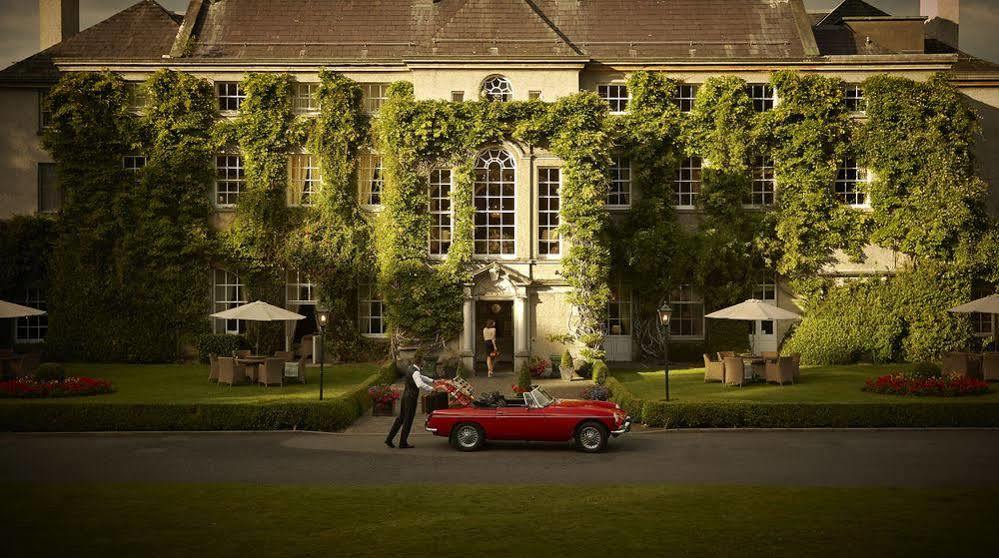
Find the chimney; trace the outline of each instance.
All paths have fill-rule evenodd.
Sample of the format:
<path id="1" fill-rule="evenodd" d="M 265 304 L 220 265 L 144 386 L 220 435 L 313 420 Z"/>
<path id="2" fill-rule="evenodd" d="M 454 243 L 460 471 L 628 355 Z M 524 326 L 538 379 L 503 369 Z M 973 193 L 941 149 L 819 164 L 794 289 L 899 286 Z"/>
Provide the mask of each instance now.
<path id="1" fill-rule="evenodd" d="M 955 49 L 959 49 L 959 20 L 960 4 L 959 0 L 920 0 L 920 15 L 927 18 L 925 25 L 925 34 L 927 38 L 935 39 Z"/>
<path id="2" fill-rule="evenodd" d="M 79 0 L 39 0 L 39 18 L 40 24 L 39 29 L 40 49 L 44 50 L 74 35 L 79 32 Z"/>

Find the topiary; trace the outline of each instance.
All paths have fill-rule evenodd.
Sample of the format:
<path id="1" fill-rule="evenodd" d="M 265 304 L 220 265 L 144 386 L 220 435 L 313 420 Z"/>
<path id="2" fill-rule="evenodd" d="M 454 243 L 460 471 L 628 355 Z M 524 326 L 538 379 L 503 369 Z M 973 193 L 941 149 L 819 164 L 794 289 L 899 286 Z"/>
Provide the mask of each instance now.
<path id="1" fill-rule="evenodd" d="M 530 391 L 532 384 L 532 379 L 530 367 L 525 361 L 525 364 L 521 366 L 518 377 L 518 381 L 517 384 L 519 388 L 525 391 Z"/>
<path id="2" fill-rule="evenodd" d="M 605 362 L 600 360 L 594 362 L 592 369 L 592 379 L 595 384 L 599 385 L 603 385 L 606 381 L 608 374 L 608 368 Z"/>
<path id="3" fill-rule="evenodd" d="M 931 362 L 919 362 L 914 364 L 910 371 L 905 375 L 911 378 L 917 379 L 936 378 L 941 377 L 942 373 L 941 367 Z"/>
<path id="4" fill-rule="evenodd" d="M 562 370 L 571 370 L 573 367 L 573 362 L 572 357 L 570 352 L 567 348 L 562 354 L 561 359 L 560 366 Z"/>
<path id="5" fill-rule="evenodd" d="M 65 379 L 66 375 L 64 367 L 61 363 L 42 363 L 34 374 L 36 381 L 47 382 L 56 381 L 61 382 Z"/>

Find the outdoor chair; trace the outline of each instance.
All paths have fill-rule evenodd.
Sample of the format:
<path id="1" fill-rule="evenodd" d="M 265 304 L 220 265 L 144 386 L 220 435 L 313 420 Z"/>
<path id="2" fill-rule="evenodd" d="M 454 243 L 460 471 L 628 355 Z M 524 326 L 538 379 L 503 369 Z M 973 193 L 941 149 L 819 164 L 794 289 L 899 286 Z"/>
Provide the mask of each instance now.
<path id="1" fill-rule="evenodd" d="M 703 354 L 705 369 L 704 382 L 713 381 L 724 382 L 724 363 L 720 361 L 713 361 L 707 353 Z"/>
<path id="2" fill-rule="evenodd" d="M 745 380 L 745 365 L 743 359 L 739 357 L 730 356 L 724 358 L 724 380 L 727 385 L 735 385 L 742 386 Z"/>
<path id="3" fill-rule="evenodd" d="M 246 380 L 246 374 L 245 367 L 236 363 L 235 358 L 229 357 L 218 357 L 219 376 L 218 383 L 231 385 L 243 384 Z"/>
<path id="4" fill-rule="evenodd" d="M 294 356 L 293 352 L 289 351 L 275 351 L 274 357 L 284 360 L 285 362 L 289 362 L 294 360 Z"/>
<path id="5" fill-rule="evenodd" d="M 234 352 L 234 357 L 237 358 L 247 358 L 251 356 L 253 351 L 249 350 L 237 350 L 235 351 Z"/>
<path id="6" fill-rule="evenodd" d="M 790 355 L 792 359 L 793 363 L 793 381 L 798 382 L 800 378 L 800 361 L 801 357 L 800 353 L 795 353 Z"/>
<path id="7" fill-rule="evenodd" d="M 999 381 L 999 352 L 982 353 L 982 376 L 985 381 Z"/>
<path id="8" fill-rule="evenodd" d="M 257 383 L 264 385 L 266 387 L 272 385 L 283 385 L 284 368 L 285 362 L 279 358 L 267 358 L 263 364 L 259 368 Z"/>
<path id="9" fill-rule="evenodd" d="M 795 367 L 793 357 L 788 356 L 784 356 L 779 358 L 773 367 L 768 364 L 766 372 L 766 381 L 780 384 L 782 386 L 786 383 L 794 383 L 794 371 Z"/>
<path id="10" fill-rule="evenodd" d="M 977 355 L 971 353 L 961 352 L 951 352 L 944 355 L 941 369 L 944 374 L 957 374 L 962 376 L 975 377 L 981 377 L 979 365 L 981 364 Z"/>
<path id="11" fill-rule="evenodd" d="M 730 357 L 734 357 L 736 352 L 732 351 L 719 351 L 715 354 L 717 354 L 718 360 L 724 362 L 724 359 Z"/>
<path id="12" fill-rule="evenodd" d="M 209 354 L 210 366 L 210 373 L 208 378 L 209 382 L 218 382 L 219 378 L 219 369 L 218 356 L 215 354 Z"/>
<path id="13" fill-rule="evenodd" d="M 19 378 L 33 375 L 38 369 L 41 363 L 41 353 L 26 353 L 18 360 L 14 361 L 14 377 Z"/>
<path id="14" fill-rule="evenodd" d="M 285 379 L 292 379 L 303 384 L 307 383 L 306 373 L 307 365 L 306 357 L 299 357 L 298 360 L 292 360 L 284 362 L 283 374 Z"/>
<path id="15" fill-rule="evenodd" d="M 302 339 L 300 344 L 298 348 L 298 355 L 305 358 L 310 359 L 313 355 L 313 341 L 314 335 L 305 335 Z"/>

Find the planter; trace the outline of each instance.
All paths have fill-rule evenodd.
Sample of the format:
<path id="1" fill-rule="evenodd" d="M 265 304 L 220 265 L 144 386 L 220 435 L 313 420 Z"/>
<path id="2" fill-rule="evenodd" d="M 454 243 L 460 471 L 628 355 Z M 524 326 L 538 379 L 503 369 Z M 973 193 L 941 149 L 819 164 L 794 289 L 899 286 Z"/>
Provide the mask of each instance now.
<path id="1" fill-rule="evenodd" d="M 372 416 L 395 416 L 395 401 L 386 403 L 375 402 L 372 406 Z"/>
<path id="2" fill-rule="evenodd" d="M 572 381 L 575 372 L 572 367 L 565 367 L 559 366 L 560 378 L 565 381 Z"/>

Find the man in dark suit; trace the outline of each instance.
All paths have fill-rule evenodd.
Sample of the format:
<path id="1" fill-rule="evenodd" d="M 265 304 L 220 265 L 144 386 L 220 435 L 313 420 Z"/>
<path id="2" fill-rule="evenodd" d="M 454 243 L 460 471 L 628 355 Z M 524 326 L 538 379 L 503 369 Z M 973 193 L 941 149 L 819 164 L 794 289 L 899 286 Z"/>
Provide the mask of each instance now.
<path id="1" fill-rule="evenodd" d="M 432 392 L 436 390 L 434 380 L 423 375 L 419 367 L 412 363 L 404 377 L 405 386 L 400 403 L 400 413 L 396 418 L 385 441 L 386 445 L 395 448 L 393 440 L 397 432 L 401 429 L 399 440 L 399 449 L 406 449 L 414 447 L 408 443 L 408 438 L 415 415 L 419 396 L 421 391 Z"/>

